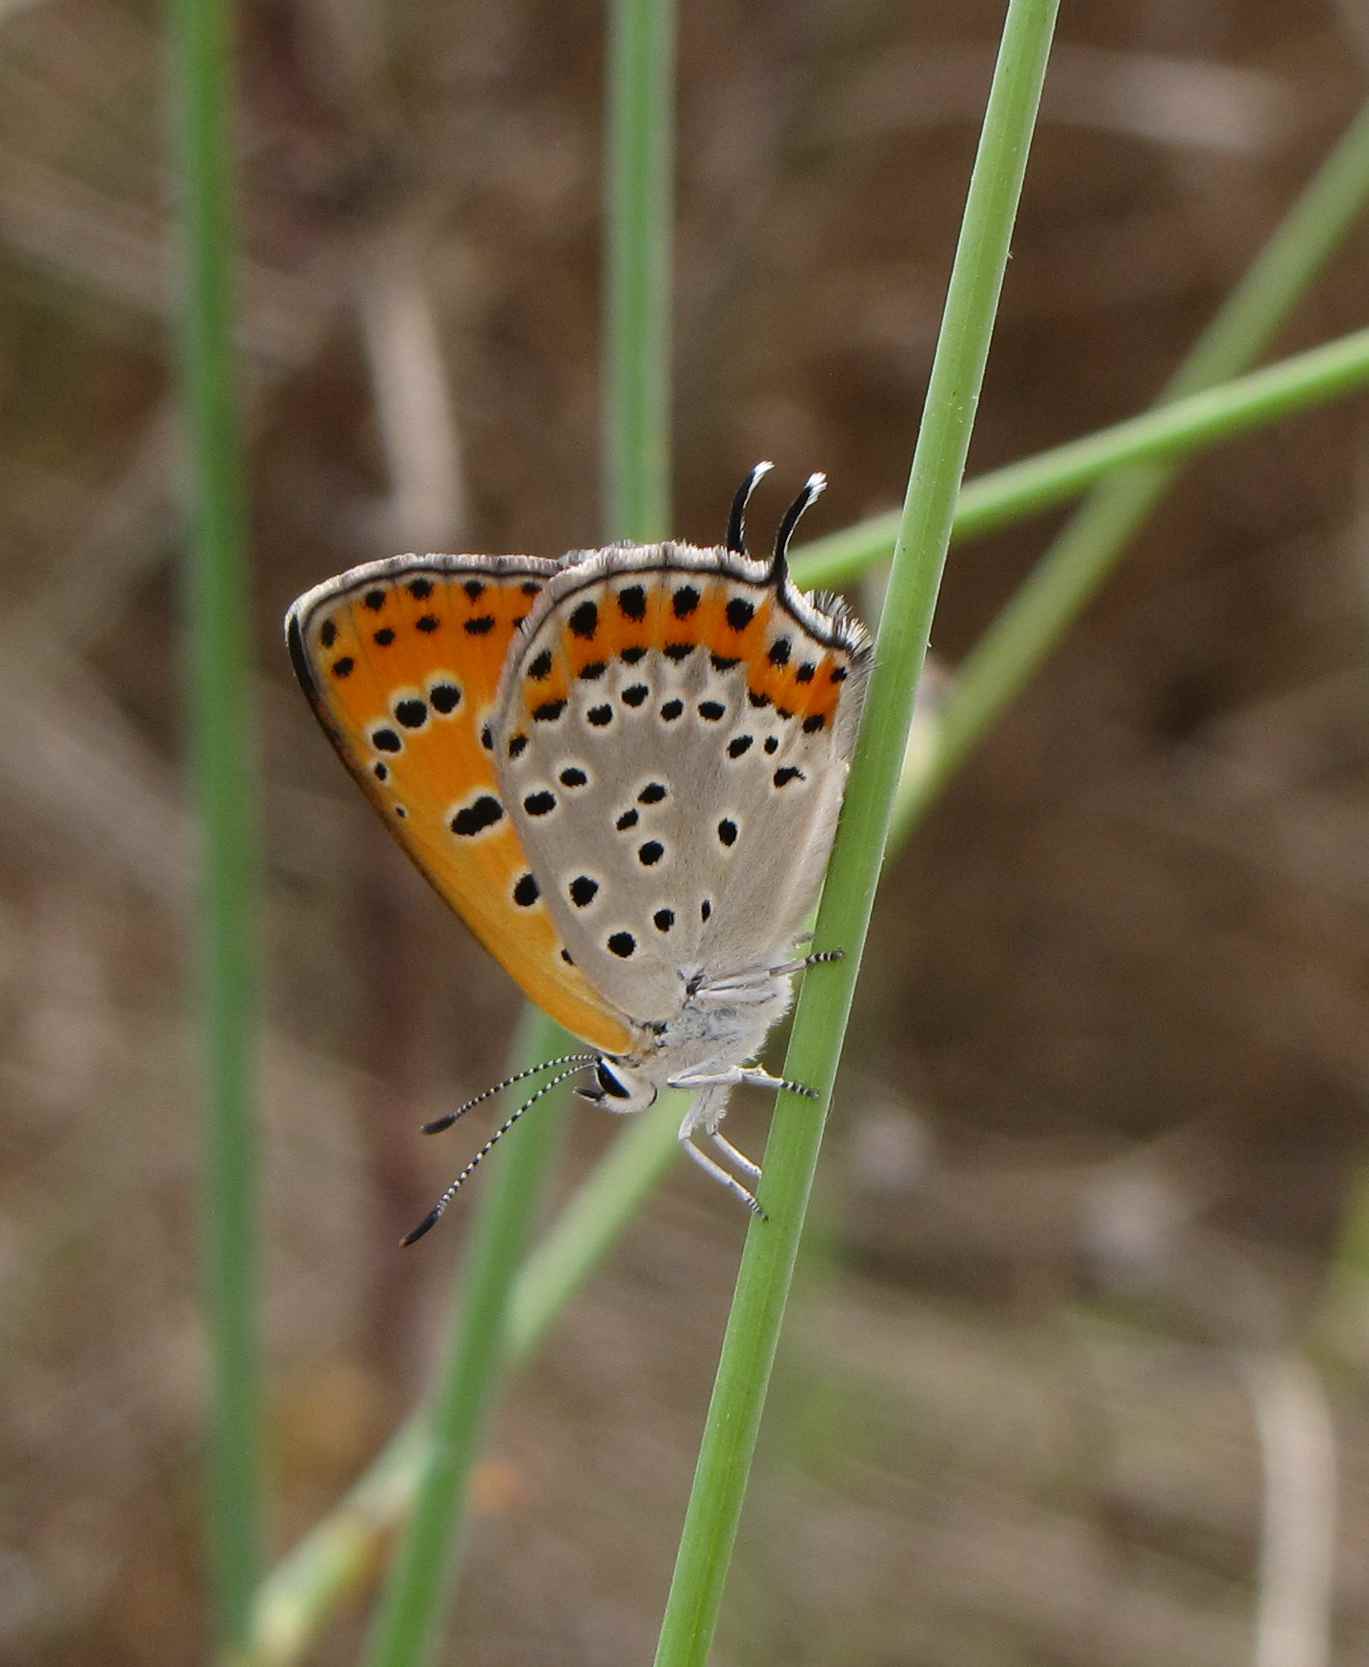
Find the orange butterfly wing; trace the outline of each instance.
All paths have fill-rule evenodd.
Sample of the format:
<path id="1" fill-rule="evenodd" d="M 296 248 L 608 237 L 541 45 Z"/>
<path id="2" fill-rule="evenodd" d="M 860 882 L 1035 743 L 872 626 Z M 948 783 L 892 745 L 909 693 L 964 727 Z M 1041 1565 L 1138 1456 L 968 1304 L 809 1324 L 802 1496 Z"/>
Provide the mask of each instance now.
<path id="1" fill-rule="evenodd" d="M 286 616 L 286 638 L 298 679 L 341 758 L 419 870 L 533 1000 L 570 1031 L 608 1054 L 629 1052 L 633 1039 L 628 1023 L 571 964 L 543 902 L 512 818 L 503 803 L 490 747 L 490 725 L 505 659 L 516 632 L 557 564 L 534 557 L 400 556 L 354 569 L 302 595 Z"/>

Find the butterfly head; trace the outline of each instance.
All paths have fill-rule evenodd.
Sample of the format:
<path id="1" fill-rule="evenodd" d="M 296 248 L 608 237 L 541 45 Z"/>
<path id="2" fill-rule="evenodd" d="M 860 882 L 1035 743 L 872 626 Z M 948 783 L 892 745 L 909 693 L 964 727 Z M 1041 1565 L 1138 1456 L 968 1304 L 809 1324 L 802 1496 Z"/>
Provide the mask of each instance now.
<path id="1" fill-rule="evenodd" d="M 577 1097 L 615 1113 L 629 1113 L 649 1109 L 657 1099 L 658 1088 L 646 1075 L 623 1060 L 600 1055 L 594 1063 L 595 1086 L 576 1089 Z"/>

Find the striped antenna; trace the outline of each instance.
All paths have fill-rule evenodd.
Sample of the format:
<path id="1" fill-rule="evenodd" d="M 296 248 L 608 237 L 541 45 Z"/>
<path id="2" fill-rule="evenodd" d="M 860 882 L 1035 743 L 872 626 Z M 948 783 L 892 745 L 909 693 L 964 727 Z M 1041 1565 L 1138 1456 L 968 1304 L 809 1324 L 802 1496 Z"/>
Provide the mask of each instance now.
<path id="1" fill-rule="evenodd" d="M 516 1083 L 543 1071 L 567 1064 L 574 1063 L 580 1066 L 594 1063 L 597 1055 L 585 1053 L 573 1053 L 546 1060 L 509 1076 L 464 1103 L 453 1112 L 421 1125 L 423 1133 L 432 1134 L 443 1132 L 471 1110 Z"/>
<path id="2" fill-rule="evenodd" d="M 401 1247 L 408 1247 L 418 1241 L 434 1227 L 459 1189 L 497 1143 L 535 1103 L 556 1087 L 575 1075 L 585 1065 L 579 1064 L 553 1078 L 539 1088 L 505 1121 L 476 1153 L 445 1191 L 427 1217 L 401 1240 Z"/>

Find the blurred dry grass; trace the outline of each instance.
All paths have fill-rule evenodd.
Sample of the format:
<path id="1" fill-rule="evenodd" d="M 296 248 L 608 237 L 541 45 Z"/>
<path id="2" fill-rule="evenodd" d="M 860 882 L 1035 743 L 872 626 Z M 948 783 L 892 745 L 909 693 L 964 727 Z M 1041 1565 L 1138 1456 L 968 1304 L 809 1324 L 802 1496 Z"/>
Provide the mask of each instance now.
<path id="1" fill-rule="evenodd" d="M 719 1660 L 809 1663 L 1227 1663 L 1251 1659 L 1266 1462 L 1295 1445 L 1288 1499 L 1305 1551 L 1333 1535 L 1335 1660 L 1368 1660 L 1369 1421 L 1363 1306 L 1327 1316 L 1349 1187 L 1363 1167 L 1369 910 L 1364 408 L 1318 415 L 1209 457 L 1177 493 L 1114 585 L 888 876 L 833 1123 L 817 1246 L 793 1321 L 725 1623 Z M 368 555 L 415 547 L 557 550 L 596 537 L 600 17 L 537 4 L 385 10 L 322 0 L 251 5 L 244 17 L 242 350 L 250 419 L 270 889 L 267 922 L 272 1437 L 281 1547 L 323 1510 L 419 1392 L 462 1225 L 414 1257 L 393 1250 L 451 1164 L 414 1125 L 494 1074 L 517 997 L 387 845 L 288 684 L 276 621 L 299 589 Z M 6 1380 L 0 1655 L 73 1667 L 194 1658 L 201 1643 L 196 1452 L 203 1365 L 194 1306 L 194 1091 L 183 943 L 194 855 L 182 788 L 168 170 L 158 11 L 51 0 L 0 14 L 0 442 L 4 446 L 0 906 Z M 714 537 L 733 481 L 756 456 L 829 471 L 828 527 L 891 502 L 906 468 L 1000 8 L 711 4 L 683 21 L 678 309 L 678 527 Z M 1066 7 L 976 440 L 974 468 L 987 468 L 1143 406 L 1365 95 L 1369 30 L 1353 5 L 1093 3 Z M 474 1664 L 643 1660 L 663 1597 L 741 1227 L 713 1197 L 679 1175 L 562 1328 L 501 1419 L 487 1465 L 453 1658 Z M 935 646 L 953 665 L 1043 546 L 1036 526 L 953 556 Z M 1290 349 L 1364 323 L 1366 232 L 1299 311 Z M 568 1187 L 615 1131 L 580 1112 L 568 1143 Z M 1330 1438 L 1340 1497 L 1316 1480 Z M 317 1659 L 351 1658 L 345 1623 Z"/>

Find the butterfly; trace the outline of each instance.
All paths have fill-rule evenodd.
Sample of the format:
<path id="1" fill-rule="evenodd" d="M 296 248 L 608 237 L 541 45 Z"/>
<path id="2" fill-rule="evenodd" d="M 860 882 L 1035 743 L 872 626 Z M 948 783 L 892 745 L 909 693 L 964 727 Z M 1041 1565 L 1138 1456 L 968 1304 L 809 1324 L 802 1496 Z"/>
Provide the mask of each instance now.
<path id="1" fill-rule="evenodd" d="M 752 468 L 735 495 L 723 546 L 622 543 L 548 559 L 519 555 L 402 555 L 357 567 L 303 594 L 286 614 L 286 641 L 298 680 L 338 754 L 419 870 L 533 1001 L 591 1048 L 510 1078 L 424 1128 L 435 1133 L 502 1088 L 537 1071 L 558 1068 L 478 1152 L 404 1244 L 426 1234 L 491 1147 L 545 1092 L 584 1072 L 580 1097 L 616 1113 L 643 1111 L 669 1086 L 696 1094 L 678 1134 L 691 1159 L 757 1215 L 760 1169 L 720 1133 L 730 1091 L 742 1083 L 812 1094 L 750 1063 L 791 1003 L 793 975 L 842 953 L 798 954 L 830 853 L 872 658 L 869 635 L 837 596 L 800 594 L 790 578 L 786 551 L 798 520 L 827 484 L 814 473 L 782 518 L 770 558 L 753 559 L 745 547 L 745 510 L 769 462 Z"/>

